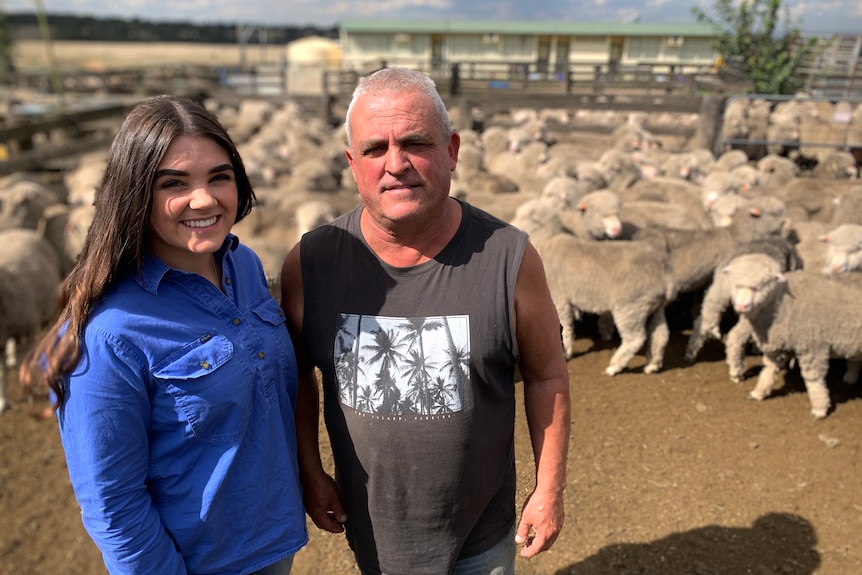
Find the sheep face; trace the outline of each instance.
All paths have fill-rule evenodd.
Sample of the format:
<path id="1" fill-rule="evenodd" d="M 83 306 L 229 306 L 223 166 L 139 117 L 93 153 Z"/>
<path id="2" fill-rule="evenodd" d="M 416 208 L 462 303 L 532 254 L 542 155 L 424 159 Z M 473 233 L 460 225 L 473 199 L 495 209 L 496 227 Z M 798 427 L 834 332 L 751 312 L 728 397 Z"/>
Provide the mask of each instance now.
<path id="1" fill-rule="evenodd" d="M 862 269 L 862 225 L 852 224 L 845 224 L 819 237 L 819 241 L 826 243 L 827 248 L 825 273 L 844 273 L 856 270 Z"/>
<path id="2" fill-rule="evenodd" d="M 770 301 L 777 288 L 786 282 L 778 263 L 772 258 L 763 254 L 746 254 L 733 259 L 722 271 L 730 288 L 731 298 L 734 310 L 741 315 L 747 315 L 761 308 L 766 302 Z"/>

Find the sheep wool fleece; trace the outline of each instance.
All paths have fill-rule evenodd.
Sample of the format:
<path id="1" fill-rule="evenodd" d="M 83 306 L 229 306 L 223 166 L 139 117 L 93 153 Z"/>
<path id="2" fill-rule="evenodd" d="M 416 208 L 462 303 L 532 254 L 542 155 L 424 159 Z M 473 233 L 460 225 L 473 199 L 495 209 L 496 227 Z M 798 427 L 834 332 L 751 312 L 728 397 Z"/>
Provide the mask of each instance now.
<path id="1" fill-rule="evenodd" d="M 323 377 L 324 415 L 334 454 L 337 484 L 348 515 L 347 536 L 362 572 L 418 575 L 447 573 L 458 559 L 479 555 L 507 536 L 515 521 L 514 411 L 515 401 L 514 370 L 519 357 L 514 329 L 514 288 L 527 239 L 525 233 L 463 202 L 461 225 L 450 243 L 432 260 L 406 269 L 387 265 L 368 248 L 358 227 L 362 206 L 302 237 L 301 264 L 305 299 L 303 339 Z"/>

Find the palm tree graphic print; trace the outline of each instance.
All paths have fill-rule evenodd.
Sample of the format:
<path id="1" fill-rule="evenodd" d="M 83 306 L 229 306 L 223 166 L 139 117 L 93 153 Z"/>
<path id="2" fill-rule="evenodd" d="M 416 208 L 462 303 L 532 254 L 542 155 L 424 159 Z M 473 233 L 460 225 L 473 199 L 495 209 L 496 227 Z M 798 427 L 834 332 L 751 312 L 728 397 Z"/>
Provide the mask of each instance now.
<path id="1" fill-rule="evenodd" d="M 341 402 L 363 413 L 390 418 L 435 418 L 461 411 L 471 403 L 469 379 L 469 317 L 461 316 L 399 318 L 350 314 L 340 314 L 334 345 L 335 366 Z"/>

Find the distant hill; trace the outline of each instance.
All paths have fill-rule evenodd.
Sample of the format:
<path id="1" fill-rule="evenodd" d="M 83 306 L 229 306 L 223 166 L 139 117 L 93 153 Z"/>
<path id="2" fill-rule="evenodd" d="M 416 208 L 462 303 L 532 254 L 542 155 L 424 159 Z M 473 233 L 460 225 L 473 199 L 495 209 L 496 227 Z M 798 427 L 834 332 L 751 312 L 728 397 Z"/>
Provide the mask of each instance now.
<path id="1" fill-rule="evenodd" d="M 52 40 L 65 40 L 115 42 L 176 42 L 237 44 L 237 26 L 232 23 L 199 24 L 190 22 L 171 22 L 134 19 L 102 18 L 48 13 L 47 17 Z M 260 32 L 265 30 L 267 43 L 285 44 L 299 38 L 314 35 L 332 38 L 338 38 L 338 27 L 320 28 L 304 26 L 266 26 L 246 27 L 247 41 L 257 43 Z M 41 39 L 36 13 L 6 13 L 6 20 L 13 39 Z"/>

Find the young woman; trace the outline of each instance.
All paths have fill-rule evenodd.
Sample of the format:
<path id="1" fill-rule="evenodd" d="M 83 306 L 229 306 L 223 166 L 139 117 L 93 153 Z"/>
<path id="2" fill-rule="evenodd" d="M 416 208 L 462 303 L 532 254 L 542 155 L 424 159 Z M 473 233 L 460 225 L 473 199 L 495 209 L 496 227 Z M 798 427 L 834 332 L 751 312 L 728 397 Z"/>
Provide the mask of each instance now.
<path id="1" fill-rule="evenodd" d="M 111 574 L 250 574 L 283 575 L 289 572 L 294 554 L 308 541 L 297 466 L 294 409 L 297 385 L 296 360 L 281 309 L 269 293 L 260 260 L 229 231 L 251 210 L 255 197 L 236 147 L 218 120 L 194 100 L 163 95 L 141 103 L 130 112 L 112 144 L 102 185 L 96 194 L 94 219 L 81 255 L 61 288 L 61 317 L 21 368 L 24 385 L 47 385 L 52 389 L 71 481 L 82 512 L 83 524 L 101 551 Z"/>

